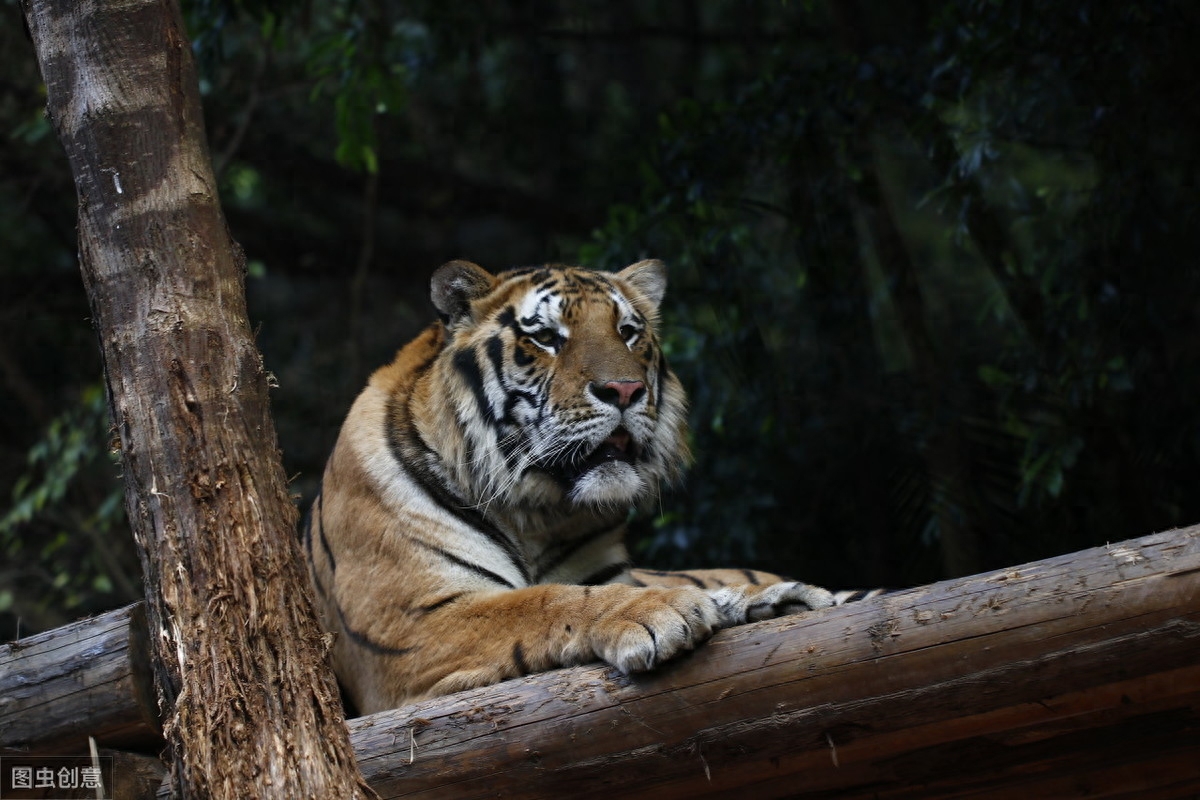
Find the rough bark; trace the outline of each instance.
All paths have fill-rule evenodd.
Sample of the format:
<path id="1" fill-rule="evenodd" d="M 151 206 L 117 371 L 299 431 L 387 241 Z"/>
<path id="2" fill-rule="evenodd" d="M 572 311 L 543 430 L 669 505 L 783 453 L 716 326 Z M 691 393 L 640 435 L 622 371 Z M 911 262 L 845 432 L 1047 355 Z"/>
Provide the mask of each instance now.
<path id="1" fill-rule="evenodd" d="M 1200 663 L 1200 530 L 1198 526 L 898 593 L 864 603 L 722 631 L 692 656 L 653 674 L 629 679 L 599 665 L 566 669 L 453 695 L 350 721 L 353 743 L 366 780 L 384 797 L 455 797 L 648 796 L 948 797 L 1081 796 L 1192 797 L 1200 787 Z M 0 688 L 34 683 L 54 651 L 78 665 L 83 662 L 46 634 L 0 651 Z M 23 715 L 22 730 L 32 730 L 34 716 L 73 702 L 67 695 L 2 709 L 0 732 Z M 126 648 L 108 655 L 93 651 L 94 662 L 125 658 Z M 134 710 L 133 697 L 115 692 L 112 700 Z M 121 667 L 93 668 L 91 674 L 120 674 Z M 39 743 L 8 738 L 1 745 Z M 96 709 L 100 721 L 114 712 Z"/>
<path id="2" fill-rule="evenodd" d="M 151 648 L 175 791 L 180 797 L 363 796 L 346 733 L 335 683 L 324 664 L 324 652 L 294 534 L 296 511 L 287 493 L 267 398 L 267 376 L 249 330 L 244 301 L 244 258 L 225 226 L 205 140 L 196 76 L 177 3 L 152 0 L 26 0 L 24 10 L 47 88 L 49 116 L 67 153 L 77 189 L 81 267 L 100 341 L 111 410 L 121 445 L 127 508 L 144 569 Z"/>

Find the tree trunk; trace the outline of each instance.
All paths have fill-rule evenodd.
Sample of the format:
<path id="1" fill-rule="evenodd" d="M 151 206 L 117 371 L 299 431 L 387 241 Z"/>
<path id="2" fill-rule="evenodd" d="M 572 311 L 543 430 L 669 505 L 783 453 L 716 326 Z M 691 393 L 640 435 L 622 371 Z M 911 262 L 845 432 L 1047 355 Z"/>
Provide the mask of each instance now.
<path id="1" fill-rule="evenodd" d="M 930 330 L 916 265 L 908 250 L 881 177 L 879 142 L 871 132 L 858 130 L 860 181 L 852 188 L 872 244 L 889 283 L 891 296 L 913 365 L 916 406 L 923 418 L 923 443 L 920 449 L 931 484 L 943 572 L 949 578 L 977 573 L 981 565 L 978 505 L 970 472 L 971 460 L 963 430 L 962 415 L 954 411 L 955 380 Z"/>
<path id="2" fill-rule="evenodd" d="M 177 3 L 146 0 L 87 0 L 77 3 L 26 0 L 24 10 L 47 89 L 49 115 L 69 157 L 78 195 L 81 267 L 100 341 L 111 411 L 122 449 L 127 508 L 144 570 L 151 648 L 175 795 L 182 797 L 360 797 L 370 793 L 357 773 L 334 680 L 328 668 L 294 534 L 296 512 L 287 492 L 268 403 L 268 379 L 247 322 L 243 285 L 244 257 L 225 226 L 205 140 L 195 70 Z"/>

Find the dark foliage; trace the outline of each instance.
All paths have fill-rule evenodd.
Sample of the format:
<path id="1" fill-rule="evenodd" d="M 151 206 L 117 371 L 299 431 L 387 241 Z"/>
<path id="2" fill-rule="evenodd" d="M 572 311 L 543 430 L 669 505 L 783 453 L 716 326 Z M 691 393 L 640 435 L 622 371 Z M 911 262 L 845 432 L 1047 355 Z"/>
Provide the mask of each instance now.
<path id="1" fill-rule="evenodd" d="M 268 365 L 279 379 L 274 411 L 297 494 L 312 493 L 344 412 L 368 373 L 432 317 L 426 281 L 437 264 L 461 256 L 493 268 L 555 260 L 616 268 L 648 254 L 669 262 L 669 356 L 692 393 L 696 464 L 686 488 L 663 498 L 660 517 L 640 522 L 640 559 L 662 565 L 733 563 L 781 570 L 831 585 L 905 585 L 1014 563 L 1200 520 L 1200 372 L 1197 165 L 1200 7 L 1191 2 L 708 2 L 290 3 L 202 0 L 187 7 L 203 74 L 210 137 L 230 223 L 249 256 L 248 295 Z M 0 484 L 15 487 L 0 529 L 0 608 L 40 628 L 136 594 L 121 526 L 106 498 L 119 489 L 94 412 L 98 365 L 74 262 L 73 188 L 45 120 L 33 56 L 17 25 L 1 25 L 0 265 L 7 289 L 0 294 Z"/>

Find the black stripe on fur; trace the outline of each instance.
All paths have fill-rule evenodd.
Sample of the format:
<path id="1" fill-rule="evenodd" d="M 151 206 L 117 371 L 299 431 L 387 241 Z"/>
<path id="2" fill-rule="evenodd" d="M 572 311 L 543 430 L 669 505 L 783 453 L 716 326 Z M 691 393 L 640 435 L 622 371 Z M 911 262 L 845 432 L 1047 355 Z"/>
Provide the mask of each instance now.
<path id="1" fill-rule="evenodd" d="M 552 556 L 548 563 L 538 566 L 538 578 L 547 575 L 559 567 L 586 546 L 605 536 L 618 532 L 619 525 L 608 525 L 577 537 L 559 545 L 556 552 Z"/>
<path id="2" fill-rule="evenodd" d="M 432 603 L 414 609 L 414 613 L 426 614 L 434 612 L 453 603 L 462 597 L 462 593 L 455 593 L 442 598 Z"/>
<path id="3" fill-rule="evenodd" d="M 471 571 L 482 577 L 511 589 L 517 588 L 514 584 L 502 576 L 484 567 L 466 560 L 444 549 L 415 538 L 412 540 L 448 561 Z"/>
<path id="4" fill-rule="evenodd" d="M 700 588 L 706 588 L 706 584 L 701 580 L 686 572 L 678 571 L 658 571 L 643 569 L 640 571 L 661 577 L 675 577 L 683 579 L 691 583 Z"/>
<path id="5" fill-rule="evenodd" d="M 473 393 L 479 413 L 490 425 L 495 426 L 499 420 L 489 402 L 484 384 L 482 371 L 473 353 L 469 350 L 462 350 L 455 354 L 451 360 L 454 366 Z"/>
<path id="6" fill-rule="evenodd" d="M 527 584 L 532 582 L 528 566 L 513 540 L 485 519 L 479 511 L 464 504 L 462 500 L 451 493 L 428 465 L 437 461 L 437 453 L 424 441 L 411 423 L 411 416 L 406 403 L 402 408 L 393 397 L 386 414 L 387 436 L 389 447 L 394 457 L 414 481 L 434 502 L 460 521 L 480 533 L 503 551 Z M 405 457 L 410 453 L 420 454 L 420 458 Z"/>
<path id="7" fill-rule="evenodd" d="M 513 662 L 518 676 L 524 676 L 529 674 L 533 671 L 525 659 L 521 643 L 518 641 L 514 643 L 512 654 Z"/>
<path id="8" fill-rule="evenodd" d="M 631 568 L 631 563 L 624 561 L 612 564 L 600 569 L 580 582 L 583 586 L 595 586 L 605 584 L 624 573 Z"/>
<path id="9" fill-rule="evenodd" d="M 395 648 L 378 643 L 365 634 L 351 627 L 340 604 L 335 604 L 342 627 L 351 640 L 363 647 L 378 655 L 388 655 L 392 656 L 407 655 L 418 649 L 414 647 L 402 648 Z"/>
<path id="10" fill-rule="evenodd" d="M 314 501 L 314 509 L 318 535 L 322 549 L 328 561 L 331 575 L 336 572 L 336 561 L 334 557 L 329 543 L 324 531 L 323 522 L 323 505 L 321 496 L 319 493 L 317 497 Z"/>

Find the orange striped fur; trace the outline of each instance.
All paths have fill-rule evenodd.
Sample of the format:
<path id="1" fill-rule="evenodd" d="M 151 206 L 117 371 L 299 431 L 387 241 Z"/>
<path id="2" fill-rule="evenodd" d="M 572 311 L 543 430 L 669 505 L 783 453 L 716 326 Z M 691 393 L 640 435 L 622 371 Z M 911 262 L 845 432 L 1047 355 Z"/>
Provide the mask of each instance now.
<path id="1" fill-rule="evenodd" d="M 663 357 L 656 327 L 667 275 L 660 261 L 642 261 L 614 274 L 554 265 L 492 274 L 467 262 L 451 262 L 433 274 L 432 296 L 442 318 L 401 350 L 393 362 L 375 372 L 345 421 L 302 531 L 323 624 L 334 636 L 332 663 L 348 695 L 361 713 L 556 667 L 602 659 L 624 671 L 645 671 L 695 646 L 722 627 L 856 599 L 758 571 L 722 570 L 670 573 L 632 569 L 623 538 L 630 509 L 652 505 L 663 486 L 679 479 L 687 462 L 685 393 Z"/>

